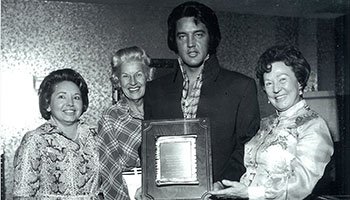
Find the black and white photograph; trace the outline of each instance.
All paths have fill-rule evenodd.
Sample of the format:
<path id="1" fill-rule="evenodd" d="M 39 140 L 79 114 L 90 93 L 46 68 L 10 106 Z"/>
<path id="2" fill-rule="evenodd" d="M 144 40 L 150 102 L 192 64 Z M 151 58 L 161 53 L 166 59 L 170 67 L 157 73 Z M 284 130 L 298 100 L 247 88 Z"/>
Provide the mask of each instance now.
<path id="1" fill-rule="evenodd" d="M 1 0 L 0 36 L 1 46 L 0 87 L 0 110 L 1 200 L 41 199 L 50 200 L 100 199 L 113 200 L 199 200 L 241 199 L 260 200 L 264 199 L 285 200 L 339 200 L 350 199 L 350 0 L 46 0 Z M 154 122 L 161 123 L 151 131 L 144 125 Z M 205 120 L 197 126 L 186 126 L 193 120 Z M 185 125 L 179 126 L 178 120 Z"/>

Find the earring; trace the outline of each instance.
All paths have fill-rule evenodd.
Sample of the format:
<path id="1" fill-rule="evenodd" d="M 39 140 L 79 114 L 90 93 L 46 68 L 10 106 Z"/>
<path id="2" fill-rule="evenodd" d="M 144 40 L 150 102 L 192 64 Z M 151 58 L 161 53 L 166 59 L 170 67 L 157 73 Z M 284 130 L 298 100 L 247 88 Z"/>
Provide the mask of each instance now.
<path id="1" fill-rule="evenodd" d="M 303 93 L 303 89 L 300 83 L 298 83 L 299 87 L 299 95 L 301 96 Z"/>
<path id="2" fill-rule="evenodd" d="M 267 102 L 269 105 L 271 103 L 269 99 Z"/>

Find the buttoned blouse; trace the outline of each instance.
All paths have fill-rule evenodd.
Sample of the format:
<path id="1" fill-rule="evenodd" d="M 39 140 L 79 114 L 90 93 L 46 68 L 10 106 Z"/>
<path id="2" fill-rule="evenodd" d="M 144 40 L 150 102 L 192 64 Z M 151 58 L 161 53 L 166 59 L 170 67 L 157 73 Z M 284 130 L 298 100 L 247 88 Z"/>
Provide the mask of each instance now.
<path id="1" fill-rule="evenodd" d="M 14 196 L 18 198 L 33 199 L 96 199 L 98 191 L 99 162 L 97 145 L 95 139 L 95 131 L 85 124 L 79 123 L 77 132 L 78 136 L 76 140 L 68 138 L 55 126 L 53 122 L 49 121 L 36 129 L 25 134 L 19 147 L 16 152 L 14 163 Z"/>
<path id="2" fill-rule="evenodd" d="M 333 142 L 327 124 L 315 111 L 311 110 L 304 100 L 302 100 L 286 111 L 272 115 L 262 120 L 259 131 L 245 146 L 245 151 L 244 162 L 246 169 L 246 173 L 242 176 L 240 181 L 248 186 L 249 199 L 302 199 L 311 193 L 318 180 L 322 177 L 325 168 L 333 152 Z"/>

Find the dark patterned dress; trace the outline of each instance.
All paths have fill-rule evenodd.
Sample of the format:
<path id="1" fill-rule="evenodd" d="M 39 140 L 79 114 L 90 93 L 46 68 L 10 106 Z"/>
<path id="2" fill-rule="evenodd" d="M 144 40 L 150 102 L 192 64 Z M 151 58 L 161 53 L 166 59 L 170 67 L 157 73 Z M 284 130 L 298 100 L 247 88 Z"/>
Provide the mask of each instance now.
<path id="1" fill-rule="evenodd" d="M 14 197 L 28 199 L 97 199 L 98 187 L 99 160 L 98 151 L 95 139 L 95 131 L 83 123 L 79 123 L 78 128 L 78 138 L 74 141 L 64 136 L 62 132 L 54 125 L 49 121 L 36 129 L 25 134 L 19 147 L 16 152 L 14 160 Z"/>

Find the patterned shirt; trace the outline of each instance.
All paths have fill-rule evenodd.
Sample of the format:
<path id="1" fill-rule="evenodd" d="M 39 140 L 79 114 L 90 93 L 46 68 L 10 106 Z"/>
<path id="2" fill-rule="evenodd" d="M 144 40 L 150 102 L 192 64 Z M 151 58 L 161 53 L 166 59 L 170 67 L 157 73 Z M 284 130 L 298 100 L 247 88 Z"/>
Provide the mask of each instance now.
<path id="1" fill-rule="evenodd" d="M 273 115 L 263 119 L 259 131 L 245 146 L 244 162 L 246 169 L 246 173 L 242 176 L 240 181 L 248 186 L 249 199 L 303 199 L 311 193 L 318 180 L 322 177 L 325 168 L 330 159 L 333 152 L 333 142 L 329 130 L 325 121 L 314 111 L 310 109 L 304 99 L 287 110 L 278 114 Z"/>
<path id="2" fill-rule="evenodd" d="M 105 199 L 130 199 L 126 183 L 122 176 L 122 172 L 129 169 L 140 166 L 140 160 L 138 154 L 138 149 L 141 143 L 141 122 L 144 116 L 138 116 L 132 113 L 125 99 L 123 98 L 114 105 L 109 108 L 103 113 L 98 125 L 98 139 L 100 144 L 99 146 L 101 169 L 101 179 L 102 183 L 101 188 Z"/>
<path id="3" fill-rule="evenodd" d="M 183 113 L 184 118 L 196 118 L 198 105 L 200 97 L 201 89 L 203 81 L 202 76 L 203 78 L 203 69 L 200 73 L 196 79 L 196 80 L 191 91 L 191 93 L 189 93 L 190 89 L 189 78 L 183 66 L 184 64 L 180 57 L 178 59 L 179 65 L 182 72 L 183 78 L 183 86 L 181 102 L 181 106 Z M 209 59 L 209 55 L 208 55 L 201 66 L 202 68 L 204 65 L 205 61 Z"/>
<path id="4" fill-rule="evenodd" d="M 25 134 L 19 147 L 16 152 L 14 163 L 14 196 L 20 199 L 82 199 L 97 199 L 98 187 L 99 165 L 97 144 L 95 138 L 96 132 L 83 123 L 79 123 L 78 128 L 78 138 L 74 141 L 68 138 L 50 121 L 49 121 L 36 129 Z"/>

